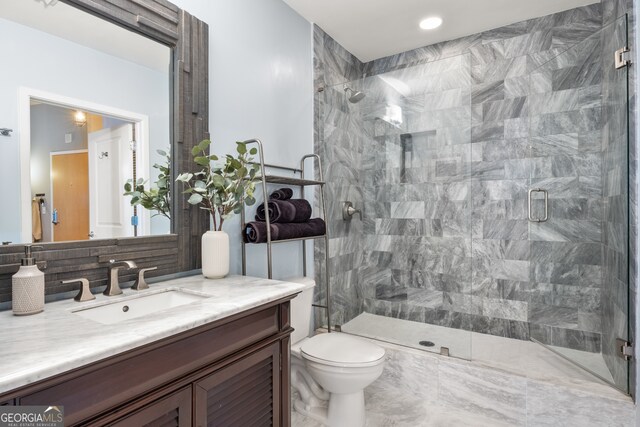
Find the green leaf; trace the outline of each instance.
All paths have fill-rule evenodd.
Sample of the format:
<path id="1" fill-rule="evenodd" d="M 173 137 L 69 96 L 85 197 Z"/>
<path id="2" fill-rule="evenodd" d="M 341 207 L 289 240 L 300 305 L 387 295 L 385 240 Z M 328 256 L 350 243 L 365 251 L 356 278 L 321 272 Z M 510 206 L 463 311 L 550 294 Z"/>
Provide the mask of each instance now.
<path id="1" fill-rule="evenodd" d="M 193 194 L 192 194 L 188 200 L 188 203 L 194 205 L 198 204 L 203 201 L 203 196 L 199 194 L 195 193 Z"/>
<path id="2" fill-rule="evenodd" d="M 199 149 L 204 152 L 209 146 L 211 143 L 211 141 L 209 140 L 202 140 L 198 145 Z"/>
<path id="3" fill-rule="evenodd" d="M 214 175 L 212 178 L 213 185 L 217 187 L 223 187 L 225 183 L 225 182 L 224 178 L 220 175 Z"/>
<path id="4" fill-rule="evenodd" d="M 239 154 L 244 154 L 247 152 L 246 145 L 243 143 L 238 142 L 237 145 L 237 150 Z"/>
<path id="5" fill-rule="evenodd" d="M 195 156 L 201 152 L 199 145 L 192 147 L 191 153 L 194 157 Z"/>
<path id="6" fill-rule="evenodd" d="M 129 182 L 125 183 L 124 188 L 126 192 L 130 192 L 132 188 L 131 184 L 132 183 Z"/>
<path id="7" fill-rule="evenodd" d="M 199 157 L 194 157 L 194 161 L 199 165 L 204 166 L 208 166 L 210 162 L 208 157 L 202 156 L 197 156 Z"/>
<path id="8" fill-rule="evenodd" d="M 250 149 L 249 153 L 252 155 L 256 155 L 258 151 L 258 149 L 254 147 Z"/>
<path id="9" fill-rule="evenodd" d="M 159 149 L 155 151 L 158 152 L 156 153 L 162 156 L 167 156 L 167 153 L 163 150 Z"/>

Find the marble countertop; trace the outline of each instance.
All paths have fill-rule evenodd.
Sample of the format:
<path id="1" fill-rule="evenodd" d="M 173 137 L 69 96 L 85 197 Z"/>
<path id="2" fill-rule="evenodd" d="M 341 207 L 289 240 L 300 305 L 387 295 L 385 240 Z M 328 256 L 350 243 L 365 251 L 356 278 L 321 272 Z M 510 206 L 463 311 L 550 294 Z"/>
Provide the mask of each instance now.
<path id="1" fill-rule="evenodd" d="M 309 285 L 242 276 L 234 276 L 213 280 L 197 275 L 150 284 L 150 289 L 137 292 L 126 288 L 123 295 L 108 297 L 98 293 L 95 300 L 79 303 L 72 299 L 45 304 L 45 312 L 29 316 L 14 316 L 11 311 L 0 311 L 0 394 L 8 391 L 112 356 L 132 349 L 288 296 L 310 287 Z M 106 325 L 81 317 L 73 312 L 79 309 L 113 302 L 136 295 L 168 288 L 177 288 L 208 295 L 207 297 L 194 302 L 110 325 Z"/>

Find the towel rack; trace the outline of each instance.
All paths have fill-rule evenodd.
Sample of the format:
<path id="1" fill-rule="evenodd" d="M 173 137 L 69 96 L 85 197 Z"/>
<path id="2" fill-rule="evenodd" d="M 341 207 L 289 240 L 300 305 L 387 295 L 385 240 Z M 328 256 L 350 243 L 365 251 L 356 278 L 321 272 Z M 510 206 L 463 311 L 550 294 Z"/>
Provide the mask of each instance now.
<path id="1" fill-rule="evenodd" d="M 267 241 L 263 244 L 267 244 L 267 268 L 268 278 L 272 280 L 272 244 L 298 241 L 302 243 L 303 268 L 303 276 L 307 276 L 307 258 L 306 241 L 323 239 L 325 251 L 325 265 L 324 284 L 326 292 L 326 304 L 313 304 L 313 307 L 326 309 L 327 329 L 331 333 L 331 298 L 329 276 L 329 249 L 328 228 L 324 190 L 324 183 L 321 160 L 317 154 L 305 154 L 301 159 L 299 168 L 268 164 L 264 163 L 263 143 L 258 139 L 251 139 L 243 142 L 247 145 L 254 144 L 258 146 L 259 162 L 254 163 L 260 165 L 260 179 L 264 197 L 264 206 L 266 214 L 266 227 Z M 304 198 L 304 189 L 308 186 L 318 186 L 320 190 L 320 205 L 322 212 L 322 218 L 327 224 L 327 230 L 323 235 L 272 241 L 270 229 L 270 219 L 268 215 L 268 199 L 267 184 L 287 185 L 300 187 L 301 197 Z M 319 180 L 307 179 L 305 172 L 305 162 L 309 159 L 316 159 Z M 291 177 L 267 174 L 266 168 L 290 172 L 300 177 Z M 242 275 L 246 275 L 246 242 L 242 238 Z M 243 201 L 243 207 L 241 211 L 241 231 L 245 230 L 246 223 L 245 218 L 245 206 Z"/>

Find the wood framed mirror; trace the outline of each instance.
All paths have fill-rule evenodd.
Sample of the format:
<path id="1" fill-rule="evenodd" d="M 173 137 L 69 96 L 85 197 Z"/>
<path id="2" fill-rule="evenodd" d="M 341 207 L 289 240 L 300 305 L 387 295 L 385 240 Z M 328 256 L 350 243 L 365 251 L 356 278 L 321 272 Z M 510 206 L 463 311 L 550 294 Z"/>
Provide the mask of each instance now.
<path id="1" fill-rule="evenodd" d="M 209 138 L 208 125 L 208 25 L 166 0 L 123 0 L 116 2 L 108 0 L 59 0 L 64 3 L 171 48 L 171 70 L 169 102 L 169 124 L 172 184 L 178 173 L 198 169 L 192 161 L 191 148 L 203 139 Z M 92 288 L 106 285 L 109 260 L 133 260 L 141 268 L 157 266 L 158 270 L 152 273 L 159 276 L 200 268 L 200 237 L 208 228 L 208 217 L 200 210 L 189 205 L 176 186 L 171 198 L 171 233 L 161 235 L 47 243 L 42 244 L 43 249 L 34 252 L 39 266 L 45 273 L 47 295 L 71 291 L 74 287 L 61 284 L 62 280 L 84 277 L 90 280 Z M 23 251 L 24 244 L 0 245 L 0 310 L 11 298 L 11 276 L 18 270 Z M 123 280 L 134 280 L 136 271 L 122 272 Z"/>

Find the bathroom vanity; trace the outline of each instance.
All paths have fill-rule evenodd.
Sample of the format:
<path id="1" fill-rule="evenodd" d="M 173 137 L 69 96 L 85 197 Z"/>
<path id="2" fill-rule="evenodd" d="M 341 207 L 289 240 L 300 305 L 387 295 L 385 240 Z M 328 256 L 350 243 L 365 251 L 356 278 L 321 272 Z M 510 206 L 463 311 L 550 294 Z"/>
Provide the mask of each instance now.
<path id="1" fill-rule="evenodd" d="M 148 425 L 203 426 L 213 420 L 220 425 L 290 425 L 289 370 L 290 300 L 307 285 L 238 276 L 217 280 L 207 280 L 198 275 L 152 285 L 150 290 L 141 292 L 125 291 L 124 297 L 98 298 L 97 302 L 83 303 L 65 301 L 48 304 L 40 315 L 25 317 L 12 316 L 10 312 L 0 312 L 0 322 L 6 326 L 0 333 L 0 367 L 0 402 L 21 405 L 64 405 L 65 425 L 97 425 L 134 426 Z M 115 322 L 88 319 L 77 314 L 81 306 L 93 309 L 115 304 L 134 307 L 138 297 L 178 291 L 200 296 L 198 300 L 138 317 L 119 319 Z"/>

